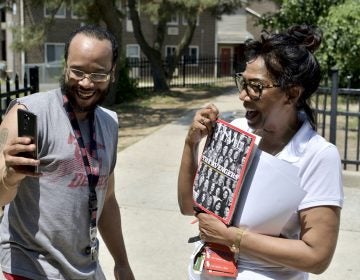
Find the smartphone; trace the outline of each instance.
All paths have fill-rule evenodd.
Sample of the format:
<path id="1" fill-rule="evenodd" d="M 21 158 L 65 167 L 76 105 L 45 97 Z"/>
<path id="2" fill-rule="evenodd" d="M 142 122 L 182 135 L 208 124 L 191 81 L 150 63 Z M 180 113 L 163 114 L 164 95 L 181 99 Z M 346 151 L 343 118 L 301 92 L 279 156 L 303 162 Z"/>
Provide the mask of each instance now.
<path id="1" fill-rule="evenodd" d="M 36 150 L 33 152 L 26 152 L 20 153 L 17 155 L 24 157 L 36 159 L 38 158 L 38 147 L 37 124 L 37 116 L 34 114 L 26 110 L 20 109 L 19 108 L 17 112 L 18 124 L 18 135 L 19 137 L 26 136 L 31 138 L 31 143 L 34 143 L 36 146 Z M 26 166 L 26 169 L 28 169 L 33 172 L 38 172 L 38 167 L 36 166 Z"/>

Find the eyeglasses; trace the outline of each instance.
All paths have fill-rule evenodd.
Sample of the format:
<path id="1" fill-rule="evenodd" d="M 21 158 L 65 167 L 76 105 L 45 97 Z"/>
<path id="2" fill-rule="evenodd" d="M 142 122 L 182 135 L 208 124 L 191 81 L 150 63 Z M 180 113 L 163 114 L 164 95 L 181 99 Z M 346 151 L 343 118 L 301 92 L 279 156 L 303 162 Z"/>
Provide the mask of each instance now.
<path id="1" fill-rule="evenodd" d="M 247 81 L 243 76 L 241 73 L 237 73 L 234 75 L 235 83 L 240 93 L 243 90 L 245 90 L 248 96 L 253 100 L 258 100 L 261 98 L 262 92 L 264 88 L 271 88 L 280 87 L 280 85 L 276 84 L 272 84 L 264 85 L 262 82 L 258 81 Z"/>
<path id="2" fill-rule="evenodd" d="M 72 68 L 68 68 L 70 71 L 71 77 L 76 80 L 79 81 L 84 80 L 82 79 L 87 78 L 90 80 L 95 83 L 99 83 L 108 81 L 110 79 L 110 75 L 111 71 L 108 73 L 89 73 L 89 74 L 77 69 Z"/>

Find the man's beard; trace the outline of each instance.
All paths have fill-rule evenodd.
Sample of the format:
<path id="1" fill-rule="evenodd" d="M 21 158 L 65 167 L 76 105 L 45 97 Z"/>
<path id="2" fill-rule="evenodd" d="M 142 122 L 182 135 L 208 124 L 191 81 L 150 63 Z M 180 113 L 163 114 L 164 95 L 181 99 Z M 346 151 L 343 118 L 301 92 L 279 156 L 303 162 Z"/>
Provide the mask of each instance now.
<path id="1" fill-rule="evenodd" d="M 100 98 L 94 103 L 88 106 L 84 107 L 80 106 L 77 101 L 75 97 L 77 94 L 77 92 L 79 85 L 74 85 L 72 86 L 66 81 L 64 73 L 60 79 L 60 86 L 62 93 L 66 95 L 75 113 L 76 112 L 91 112 L 95 110 L 97 106 L 102 104 L 105 100 L 110 88 L 109 85 L 105 90 L 101 90 L 97 89 L 95 94 Z"/>

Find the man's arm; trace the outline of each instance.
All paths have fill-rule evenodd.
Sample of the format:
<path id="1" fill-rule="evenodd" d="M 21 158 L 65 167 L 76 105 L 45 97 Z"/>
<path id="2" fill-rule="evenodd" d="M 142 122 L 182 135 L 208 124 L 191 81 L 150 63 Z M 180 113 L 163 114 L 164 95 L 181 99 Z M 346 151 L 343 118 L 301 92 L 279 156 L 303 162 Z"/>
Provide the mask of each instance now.
<path id="1" fill-rule="evenodd" d="M 115 196 L 114 187 L 115 183 L 114 178 L 114 174 L 112 173 L 109 178 L 108 184 L 108 188 L 102 213 L 100 218 L 98 227 L 102 237 L 114 260 L 115 264 L 114 272 L 115 276 L 115 279 L 120 280 L 120 279 L 131 280 L 135 279 L 130 267 L 128 260 L 122 232 L 120 210 Z"/>
<path id="2" fill-rule="evenodd" d="M 28 165 L 34 166 L 39 164 L 39 160 L 30 159 L 17 156 L 18 152 L 29 152 L 34 151 L 36 147 L 34 144 L 30 144 L 31 140 L 29 137 L 18 137 L 17 116 L 17 108 L 27 109 L 22 105 L 16 103 L 6 115 L 0 126 L 0 206 L 4 206 L 13 200 L 17 193 L 19 183 L 27 176 L 39 176 L 21 168 L 21 166 Z"/>

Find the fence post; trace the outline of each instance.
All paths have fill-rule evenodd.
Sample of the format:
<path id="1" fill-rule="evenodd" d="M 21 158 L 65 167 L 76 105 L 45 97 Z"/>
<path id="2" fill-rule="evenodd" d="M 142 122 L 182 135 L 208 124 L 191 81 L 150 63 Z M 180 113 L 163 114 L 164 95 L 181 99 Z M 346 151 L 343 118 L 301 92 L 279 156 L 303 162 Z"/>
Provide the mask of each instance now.
<path id="1" fill-rule="evenodd" d="M 2 120 L 2 114 L 1 111 L 2 113 L 3 101 L 2 97 L 1 82 L 1 78 L 0 80 L 0 123 Z"/>
<path id="2" fill-rule="evenodd" d="M 26 72 L 25 71 L 24 76 L 23 82 L 24 88 L 26 88 L 28 87 L 28 81 Z M 26 97 L 28 95 L 29 91 L 25 91 L 24 93 Z"/>
<path id="3" fill-rule="evenodd" d="M 10 92 L 11 89 L 10 84 L 10 77 L 8 76 L 6 76 L 6 92 Z M 7 96 L 6 101 L 6 106 L 8 106 L 10 104 L 11 100 L 10 96 Z"/>
<path id="4" fill-rule="evenodd" d="M 31 86 L 30 94 L 32 94 L 38 92 L 39 92 L 39 70 L 38 66 L 33 67 L 29 68 L 30 80 L 30 88 Z"/>
<path id="5" fill-rule="evenodd" d="M 18 91 L 19 89 L 19 77 L 17 73 L 15 76 L 15 90 Z M 19 93 L 16 93 L 16 98 L 19 98 Z"/>
<path id="6" fill-rule="evenodd" d="M 183 59 L 182 68 L 183 84 L 182 86 L 185 87 L 186 83 L 186 56 L 184 56 Z"/>
<path id="7" fill-rule="evenodd" d="M 336 126 L 337 106 L 337 97 L 339 78 L 339 70 L 336 68 L 332 68 L 331 71 L 332 86 L 331 87 L 331 98 L 330 119 L 330 139 L 329 139 L 331 143 L 336 144 Z"/>

